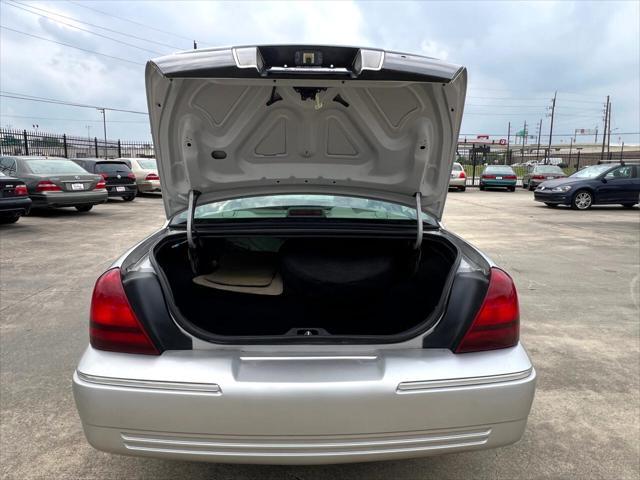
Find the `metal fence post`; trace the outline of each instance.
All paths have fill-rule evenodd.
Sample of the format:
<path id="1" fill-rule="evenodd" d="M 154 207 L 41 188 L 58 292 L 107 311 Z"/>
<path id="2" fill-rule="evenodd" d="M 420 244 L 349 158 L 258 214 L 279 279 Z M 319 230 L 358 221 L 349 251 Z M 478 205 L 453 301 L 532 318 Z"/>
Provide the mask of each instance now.
<path id="1" fill-rule="evenodd" d="M 68 158 L 68 152 L 67 139 L 66 134 L 63 134 L 63 138 L 64 156 L 66 158 Z"/>
<path id="2" fill-rule="evenodd" d="M 472 185 L 475 185 L 476 173 L 476 159 L 475 144 L 472 144 L 471 157 L 472 155 Z"/>
<path id="3" fill-rule="evenodd" d="M 29 150 L 27 133 L 26 129 L 24 130 L 23 131 L 23 135 L 25 151 L 25 155 L 29 155 Z"/>
<path id="4" fill-rule="evenodd" d="M 122 158 L 121 149 L 121 142 L 119 138 L 117 141 L 117 146 L 118 158 Z"/>
<path id="5" fill-rule="evenodd" d="M 99 158 L 98 147 L 97 137 L 94 137 L 95 156 L 95 158 Z"/>
<path id="6" fill-rule="evenodd" d="M 578 152 L 576 166 L 576 171 L 578 171 L 580 166 L 580 158 L 581 152 L 579 149 Z"/>

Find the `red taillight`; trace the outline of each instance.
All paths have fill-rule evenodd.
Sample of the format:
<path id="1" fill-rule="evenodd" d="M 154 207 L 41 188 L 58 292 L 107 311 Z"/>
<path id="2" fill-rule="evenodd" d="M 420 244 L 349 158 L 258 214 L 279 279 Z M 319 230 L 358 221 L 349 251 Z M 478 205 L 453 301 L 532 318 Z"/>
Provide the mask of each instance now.
<path id="1" fill-rule="evenodd" d="M 121 279 L 121 273 L 119 268 L 113 268 L 104 273 L 96 282 L 92 297 L 90 315 L 90 343 L 96 349 L 126 353 L 158 355 L 159 352 L 138 320 L 127 299 Z"/>
<path id="2" fill-rule="evenodd" d="M 103 180 L 99 180 L 94 188 L 97 189 L 105 189 L 106 187 L 106 183 L 104 179 Z"/>
<path id="3" fill-rule="evenodd" d="M 519 337 L 519 306 L 516 288 L 511 278 L 503 271 L 495 267 L 491 269 L 488 291 L 482 305 L 474 320 L 455 351 L 461 353 L 499 349 L 513 346 L 517 344 Z"/>
<path id="4" fill-rule="evenodd" d="M 100 173 L 100 174 L 103 178 L 104 179 L 106 180 L 108 178 L 108 174 L 106 173 Z"/>
<path id="5" fill-rule="evenodd" d="M 136 178 L 134 173 L 133 172 L 129 172 L 127 175 L 127 178 L 135 180 L 135 178 Z"/>
<path id="6" fill-rule="evenodd" d="M 494 175 L 488 174 L 484 174 L 483 173 L 482 178 L 490 179 L 494 179 L 497 177 Z"/>
<path id="7" fill-rule="evenodd" d="M 17 185 L 14 189 L 14 194 L 17 196 L 24 196 L 28 195 L 28 191 L 26 185 Z"/>
<path id="8" fill-rule="evenodd" d="M 533 175 L 532 178 L 538 180 L 544 179 L 546 178 L 542 175 Z"/>
<path id="9" fill-rule="evenodd" d="M 158 175 L 154 173 L 150 173 L 144 178 L 147 180 L 159 180 L 159 176 Z"/>
<path id="10" fill-rule="evenodd" d="M 466 178 L 466 176 L 464 171 L 461 171 L 459 175 L 459 178 Z"/>
<path id="11" fill-rule="evenodd" d="M 44 180 L 39 182 L 36 186 L 36 192 L 42 192 L 51 191 L 49 192 L 57 191 L 61 191 L 61 188 L 55 184 L 48 180 Z"/>
<path id="12" fill-rule="evenodd" d="M 517 176 L 515 175 L 507 175 L 502 178 L 512 180 L 517 179 Z"/>

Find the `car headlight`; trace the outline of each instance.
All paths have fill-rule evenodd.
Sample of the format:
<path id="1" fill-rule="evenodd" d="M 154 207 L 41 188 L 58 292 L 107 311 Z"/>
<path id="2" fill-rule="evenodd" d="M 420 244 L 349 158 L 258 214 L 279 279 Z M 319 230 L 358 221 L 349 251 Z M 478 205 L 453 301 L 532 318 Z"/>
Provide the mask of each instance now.
<path id="1" fill-rule="evenodd" d="M 555 187 L 550 191 L 555 192 L 565 192 L 569 191 L 572 187 L 569 185 L 565 185 L 563 186 L 559 186 Z"/>

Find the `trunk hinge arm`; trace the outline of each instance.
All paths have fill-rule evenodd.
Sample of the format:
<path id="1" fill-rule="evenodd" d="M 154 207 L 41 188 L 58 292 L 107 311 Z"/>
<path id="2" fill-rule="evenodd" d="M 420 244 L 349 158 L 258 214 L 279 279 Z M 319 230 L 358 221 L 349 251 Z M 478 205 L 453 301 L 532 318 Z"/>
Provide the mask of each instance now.
<path id="1" fill-rule="evenodd" d="M 200 269 L 199 252 L 199 244 L 197 241 L 197 234 L 195 226 L 195 212 L 197 201 L 202 192 L 194 190 L 190 190 L 188 196 L 187 227 L 188 256 L 193 273 L 198 274 Z"/>
<path id="2" fill-rule="evenodd" d="M 423 228 L 422 213 L 421 196 L 420 192 L 415 193 L 416 203 L 417 227 L 417 235 L 416 240 L 414 244 L 414 249 L 419 250 L 421 246 L 423 238 Z"/>

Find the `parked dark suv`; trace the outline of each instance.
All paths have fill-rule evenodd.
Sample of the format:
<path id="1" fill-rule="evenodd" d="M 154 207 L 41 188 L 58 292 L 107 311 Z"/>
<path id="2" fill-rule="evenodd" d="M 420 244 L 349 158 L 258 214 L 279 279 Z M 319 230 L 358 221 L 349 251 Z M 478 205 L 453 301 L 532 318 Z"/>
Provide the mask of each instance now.
<path id="1" fill-rule="evenodd" d="M 109 198 L 116 197 L 120 197 L 125 201 L 132 201 L 137 194 L 137 188 L 135 175 L 127 163 L 123 161 L 117 160 L 85 159 L 71 159 L 76 163 L 89 172 L 99 174 L 104 178 Z"/>
<path id="2" fill-rule="evenodd" d="M 594 165 L 581 170 L 565 178 L 546 181 L 541 183 L 534 192 L 534 197 L 536 201 L 544 202 L 548 207 L 555 207 L 560 204 L 569 205 L 574 209 L 585 210 L 596 204 L 620 204 L 629 209 L 639 202 L 640 192 L 640 164 L 637 162 L 629 163 L 605 164 Z"/>

